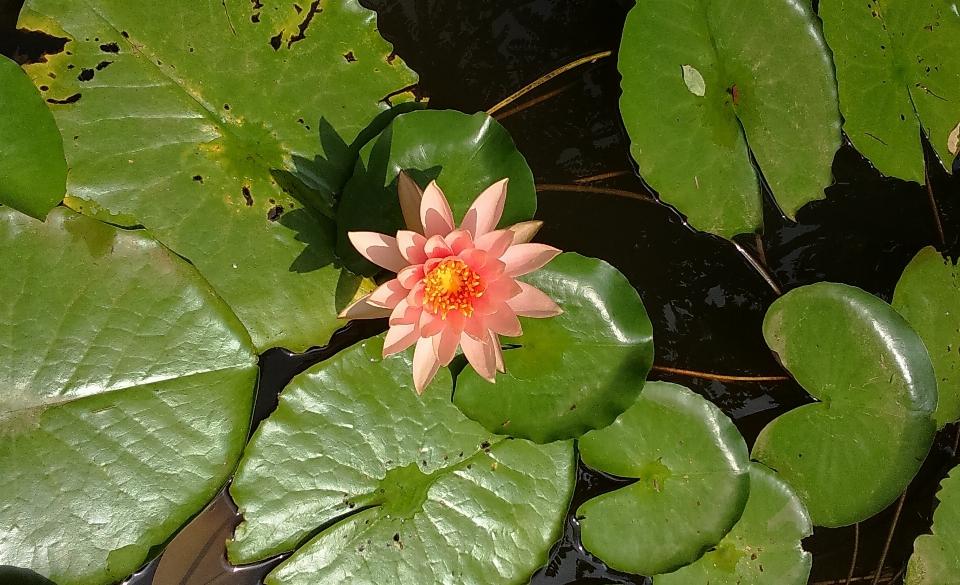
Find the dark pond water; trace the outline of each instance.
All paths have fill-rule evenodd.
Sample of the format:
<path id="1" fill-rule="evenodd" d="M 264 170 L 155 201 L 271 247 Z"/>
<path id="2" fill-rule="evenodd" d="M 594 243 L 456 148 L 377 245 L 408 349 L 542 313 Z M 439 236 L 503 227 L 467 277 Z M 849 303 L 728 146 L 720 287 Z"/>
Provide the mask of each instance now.
<path id="1" fill-rule="evenodd" d="M 555 77 L 497 114 L 532 167 L 540 192 L 538 218 L 547 222 L 538 239 L 566 250 L 603 258 L 623 272 L 640 293 L 654 326 L 656 357 L 652 378 L 685 384 L 712 401 L 734 420 L 750 445 L 765 424 L 782 413 L 813 399 L 792 381 L 730 381 L 728 377 L 781 377 L 784 373 L 761 338 L 761 319 L 779 292 L 822 280 L 850 283 L 889 301 L 903 269 L 919 249 L 930 244 L 957 256 L 960 232 L 960 182 L 933 157 L 928 167 L 931 188 L 883 177 L 847 143 L 836 155 L 834 165 L 835 184 L 826 190 L 826 199 L 802 207 L 795 223 L 783 219 L 768 196 L 763 235 L 737 237 L 736 244 L 689 229 L 677 211 L 649 199 L 653 194 L 636 173 L 618 111 L 619 79 L 614 55 Z M 617 49 L 626 12 L 616 0 L 362 0 L 379 13 L 379 29 L 403 59 L 420 74 L 419 93 L 430 98 L 431 108 L 452 108 L 471 113 L 484 110 L 545 73 L 581 57 Z M 854 528 L 818 529 L 803 545 L 815 555 L 811 583 L 870 582 L 879 570 L 881 583 L 899 583 L 915 537 L 929 529 L 938 482 L 956 462 L 957 427 L 952 424 L 939 434 L 929 457 L 900 502 Z M 170 543 L 164 554 L 128 580 L 129 585 L 255 585 L 281 558 L 252 567 L 232 568 L 223 560 L 223 542 L 239 520 L 228 497 L 223 494 Z M 277 394 L 293 375 L 363 338 L 386 329 L 383 322 L 358 323 L 338 333 L 329 345 L 295 355 L 278 348 L 264 353 L 255 418 L 259 421 L 275 408 Z M 615 573 L 581 549 L 576 519 L 568 516 L 564 538 L 552 551 L 550 562 L 532 577 L 534 585 L 646 583 L 645 577 Z M 41 39 L 13 35 L 11 21 L 17 1 L 0 0 L 0 51 L 36 52 Z M 619 487 L 624 482 L 581 467 L 572 509 L 591 495 Z"/>

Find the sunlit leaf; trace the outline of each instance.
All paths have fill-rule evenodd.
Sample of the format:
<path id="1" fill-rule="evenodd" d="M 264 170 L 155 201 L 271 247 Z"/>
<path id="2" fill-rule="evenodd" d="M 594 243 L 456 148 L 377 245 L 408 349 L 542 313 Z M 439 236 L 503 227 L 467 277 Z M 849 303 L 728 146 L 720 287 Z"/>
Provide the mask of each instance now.
<path id="1" fill-rule="evenodd" d="M 450 110 L 429 110 L 408 113 L 397 117 L 381 135 L 363 149 L 354 174 L 347 184 L 337 214 L 337 253 L 354 272 L 371 275 L 380 270 L 357 253 L 346 236 L 348 231 L 373 231 L 392 235 L 405 227 L 398 198 L 397 176 L 404 169 L 424 188 L 434 178 L 450 203 L 455 219 L 459 223 L 474 200 L 485 188 L 503 178 L 510 178 L 508 192 L 500 227 L 531 219 L 536 211 L 536 193 L 532 173 L 508 132 L 491 117 L 482 112 L 470 115 Z"/>
<path id="2" fill-rule="evenodd" d="M 604 261 L 564 252 L 540 270 L 520 279 L 540 289 L 558 303 L 564 312 L 558 316 L 544 319 L 522 318 L 523 335 L 517 338 L 502 337 L 501 342 L 520 346 L 504 351 L 506 374 L 497 374 L 496 384 L 490 384 L 468 366 L 457 378 L 455 402 L 465 414 L 495 433 L 526 438 L 541 443 L 577 437 L 590 430 L 605 427 L 634 403 L 643 386 L 653 360 L 652 327 L 638 293 L 621 273 Z"/>
<path id="3" fill-rule="evenodd" d="M 250 338 L 232 312 L 193 268 L 141 232 L 122 231 L 60 207 L 52 211 L 44 224 L 4 207 L 0 214 L 0 395 L 0 490 L 4 494 L 0 514 L 0 563 L 30 568 L 61 585 L 115 583 L 143 564 L 151 548 L 162 544 L 219 490 L 233 471 L 247 434 L 257 369 Z"/>
<path id="4" fill-rule="evenodd" d="M 339 325 L 334 294 L 340 272 L 334 264 L 334 222 L 280 190 L 280 184 L 318 208 L 330 204 L 349 174 L 367 135 L 362 133 L 378 115 L 389 115 L 389 103 L 412 99 L 404 89 L 416 79 L 377 32 L 375 14 L 351 0 L 293 3 L 205 0 L 175 7 L 167 2 L 36 0 L 29 2 L 19 25 L 69 39 L 63 51 L 27 68 L 38 86 L 49 87 L 45 94 L 65 138 L 70 174 L 67 190 L 83 212 L 114 223 L 141 222 L 164 244 L 193 262 L 245 324 L 258 348 L 281 345 L 298 350 L 325 342 Z"/>
<path id="5" fill-rule="evenodd" d="M 61 201 L 64 195 L 67 170 L 60 133 L 50 111 L 30 79 L 16 63 L 0 55 L 0 178 L 0 202 L 38 219 L 43 219 L 49 211 Z"/>
<path id="6" fill-rule="evenodd" d="M 937 409 L 933 416 L 939 428 L 960 419 L 960 345 L 960 289 L 958 285 L 957 267 L 947 261 L 932 247 L 927 247 L 918 253 L 904 271 L 897 285 L 892 305 L 910 324 L 918 332 L 930 355 L 937 377 L 938 402 Z"/>
<path id="7" fill-rule="evenodd" d="M 834 54 L 841 107 L 844 118 L 844 130 L 856 147 L 884 174 L 924 183 L 923 155 L 920 138 L 921 127 L 927 133 L 935 150 L 944 161 L 951 161 L 958 153 L 956 131 L 960 122 L 960 53 L 957 48 L 957 40 L 960 36 L 960 15 L 952 0 L 866 0 L 822 0 L 819 13 L 823 19 L 824 33 Z"/>
<path id="8" fill-rule="evenodd" d="M 892 307 L 860 289 L 836 283 L 819 283 L 792 290 L 772 304 L 764 320 L 764 338 L 793 377 L 819 402 L 802 406 L 775 419 L 760 432 L 751 456 L 777 471 L 788 482 L 807 507 L 814 524 L 835 527 L 862 521 L 886 507 L 898 497 L 919 469 L 933 441 L 935 424 L 931 417 L 937 406 L 936 379 L 931 361 L 919 336 Z"/>
<path id="9" fill-rule="evenodd" d="M 799 0 L 651 0 L 638 3 L 628 14 L 617 64 L 623 77 L 620 109 L 631 140 L 631 152 L 642 174 L 663 199 L 685 214 L 693 227 L 727 237 L 760 228 L 762 220 L 759 182 L 747 150 L 752 151 L 782 210 L 791 218 L 804 203 L 823 197 L 823 190 L 831 181 L 831 163 L 841 140 L 835 79 L 829 51 L 821 35 L 820 24 L 807 2 Z M 694 69 L 702 79 L 691 76 Z"/>
<path id="10" fill-rule="evenodd" d="M 741 518 L 719 544 L 697 561 L 672 573 L 660 575 L 654 578 L 655 585 L 807 585 L 812 565 L 812 554 L 803 550 L 801 540 L 812 534 L 813 529 L 808 512 L 793 490 L 771 470 L 756 463 L 750 463 L 750 494 Z"/>
<path id="11" fill-rule="evenodd" d="M 905 581 L 906 585 L 960 585 L 960 486 L 955 467 L 948 477 L 941 482 L 941 488 L 936 497 L 940 502 L 934 513 L 932 530 L 933 534 L 919 536 L 914 543 L 914 552 L 908 563 Z"/>
<path id="12" fill-rule="evenodd" d="M 267 584 L 341 584 L 345 574 L 358 584 L 455 583 L 460 584 L 525 583 L 532 572 L 546 562 L 549 547 L 560 535 L 563 518 L 573 489 L 575 466 L 571 442 L 539 446 L 524 440 L 497 437 L 463 416 L 450 401 L 451 377 L 444 368 L 421 397 L 416 394 L 411 377 L 412 350 L 382 360 L 382 336 L 359 344 L 297 377 L 281 394 L 279 406 L 254 435 L 230 491 L 245 518 L 228 547 L 232 562 L 245 563 L 289 550 L 297 551 L 268 577 Z"/>
<path id="13" fill-rule="evenodd" d="M 639 479 L 636 483 L 589 500 L 578 509 L 584 546 L 617 570 L 649 575 L 670 571 L 693 562 L 723 538 L 741 515 L 747 502 L 750 485 L 747 447 L 733 423 L 714 405 L 682 386 L 660 382 L 650 382 L 634 405 L 606 428 L 588 433 L 580 440 L 581 457 L 587 465 L 611 474 Z"/>

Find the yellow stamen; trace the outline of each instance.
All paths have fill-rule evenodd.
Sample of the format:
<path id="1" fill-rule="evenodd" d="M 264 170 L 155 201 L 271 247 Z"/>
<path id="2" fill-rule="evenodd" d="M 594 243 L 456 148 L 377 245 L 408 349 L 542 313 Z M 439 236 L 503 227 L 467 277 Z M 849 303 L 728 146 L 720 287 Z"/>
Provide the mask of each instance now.
<path id="1" fill-rule="evenodd" d="M 486 284 L 482 278 L 461 260 L 457 258 L 450 258 L 442 261 L 424 277 L 424 308 L 435 314 L 439 314 L 445 319 L 448 312 L 453 311 L 459 311 L 467 317 L 471 317 L 473 310 L 473 301 L 481 296 L 486 288 Z"/>

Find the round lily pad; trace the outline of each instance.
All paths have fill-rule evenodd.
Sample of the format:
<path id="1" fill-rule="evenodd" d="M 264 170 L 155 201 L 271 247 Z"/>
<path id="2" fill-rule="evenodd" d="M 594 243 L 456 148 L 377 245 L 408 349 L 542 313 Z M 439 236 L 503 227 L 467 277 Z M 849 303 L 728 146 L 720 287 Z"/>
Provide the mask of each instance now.
<path id="1" fill-rule="evenodd" d="M 611 474 L 639 479 L 636 483 L 589 500 L 579 508 L 584 546 L 614 569 L 647 575 L 668 572 L 693 562 L 722 539 L 742 514 L 750 489 L 747 446 L 733 423 L 714 405 L 683 386 L 660 382 L 647 383 L 636 403 L 607 428 L 585 434 L 580 441 L 581 457 L 587 465 Z"/>
<path id="2" fill-rule="evenodd" d="M 960 419 L 960 286 L 957 267 L 942 257 L 933 247 L 927 247 L 920 251 L 906 268 L 897 285 L 892 305 L 910 324 L 919 334 L 929 352 L 937 378 L 938 400 L 937 409 L 933 416 L 939 429 Z"/>
<path id="3" fill-rule="evenodd" d="M 167 2 L 35 0 L 21 14 L 19 26 L 68 39 L 63 50 L 25 68 L 37 85 L 47 88 L 44 95 L 66 140 L 65 150 L 70 172 L 67 190 L 73 208 L 113 224 L 145 226 L 158 240 L 191 261 L 240 318 L 260 350 L 279 345 L 297 351 L 325 343 L 341 323 L 335 293 L 341 272 L 334 256 L 335 226 L 330 216 L 334 198 L 349 177 L 371 125 L 382 129 L 376 118 L 392 116 L 390 104 L 410 102 L 416 77 L 378 33 L 375 13 L 353 0 L 272 3 L 201 0 L 173 7 Z"/>
<path id="4" fill-rule="evenodd" d="M 578 437 L 589 430 L 603 428 L 634 403 L 643 386 L 653 360 L 654 351 L 651 325 L 638 293 L 621 273 L 604 261 L 564 252 L 540 270 L 519 279 L 541 290 L 558 303 L 564 312 L 559 316 L 543 319 L 521 318 L 523 333 L 519 338 L 502 338 L 500 342 L 513 344 L 503 352 L 506 372 L 498 375 L 494 384 L 490 384 L 468 366 L 458 375 L 454 400 L 463 412 L 495 433 L 526 438 L 539 443 Z"/>
<path id="5" fill-rule="evenodd" d="M 812 555 L 802 549 L 802 539 L 812 534 L 813 528 L 808 512 L 793 490 L 771 470 L 757 463 L 750 463 L 750 491 L 746 506 L 740 519 L 718 545 L 694 563 L 674 572 L 654 577 L 654 585 L 806 585 L 812 566 Z"/>
<path id="6" fill-rule="evenodd" d="M 29 568 L 62 585 L 114 584 L 139 567 L 153 548 L 161 545 L 219 491 L 234 469 L 247 433 L 258 369 L 250 338 L 236 317 L 192 267 L 140 231 L 122 231 L 59 206 L 41 223 L 8 208 L 0 208 L 0 387 L 0 486 L 4 499 L 0 511 L 0 564 Z"/>
<path id="7" fill-rule="evenodd" d="M 449 201 L 457 225 L 461 222 L 471 203 L 485 188 L 504 178 L 509 178 L 508 192 L 499 226 L 504 227 L 533 218 L 536 208 L 536 192 L 532 173 L 507 130 L 483 111 L 470 115 L 450 110 L 424 110 L 399 115 L 377 138 L 362 149 L 354 174 L 347 183 L 337 211 L 337 254 L 353 272 L 372 275 L 381 269 L 362 257 L 353 247 L 346 235 L 348 231 L 373 231 L 392 235 L 405 226 L 398 197 L 397 177 L 403 169 L 423 188 L 434 179 Z"/>
<path id="8" fill-rule="evenodd" d="M 919 469 L 933 441 L 936 426 L 931 417 L 937 406 L 936 379 L 931 361 L 919 336 L 891 306 L 858 288 L 835 283 L 819 283 L 792 290 L 773 303 L 765 317 L 763 329 L 766 342 L 801 386 L 819 401 L 782 414 L 761 430 L 751 456 L 777 471 L 804 502 L 815 525 L 838 527 L 861 521 L 885 508 L 899 496 Z"/>
<path id="9" fill-rule="evenodd" d="M 341 584 L 345 574 L 358 583 L 451 583 L 485 585 L 489 583 L 525 583 L 534 570 L 545 563 L 551 545 L 558 539 L 574 482 L 575 460 L 571 441 L 542 446 L 526 441 L 495 436 L 464 416 L 450 401 L 451 377 L 445 368 L 419 397 L 411 378 L 412 350 L 381 359 L 383 336 L 358 344 L 297 377 L 282 393 L 277 410 L 256 430 L 230 490 L 245 518 L 228 547 L 231 562 L 243 564 L 292 550 L 292 556 L 268 575 L 267 584 Z"/>
<path id="10" fill-rule="evenodd" d="M 759 179 L 749 157 L 752 152 L 782 211 L 792 219 L 803 204 L 823 197 L 823 189 L 832 182 L 831 164 L 841 141 L 837 92 L 831 55 L 809 3 L 792 0 L 649 0 L 637 3 L 627 16 L 617 64 L 622 75 L 620 109 L 631 143 L 631 151 L 642 175 L 664 200 L 686 215 L 692 227 L 726 237 L 757 230 L 763 222 Z"/>
<path id="11" fill-rule="evenodd" d="M 43 219 L 50 210 L 62 200 L 65 192 L 67 169 L 60 132 L 50 111 L 39 92 L 30 79 L 16 63 L 0 55 L 0 178 L 0 202 L 38 219 Z"/>
<path id="12" fill-rule="evenodd" d="M 919 536 L 914 543 L 914 552 L 908 563 L 905 581 L 906 585 L 960 585 L 960 479 L 955 467 L 941 483 L 941 489 L 937 496 L 940 502 L 934 514 L 932 530 L 933 534 Z"/>

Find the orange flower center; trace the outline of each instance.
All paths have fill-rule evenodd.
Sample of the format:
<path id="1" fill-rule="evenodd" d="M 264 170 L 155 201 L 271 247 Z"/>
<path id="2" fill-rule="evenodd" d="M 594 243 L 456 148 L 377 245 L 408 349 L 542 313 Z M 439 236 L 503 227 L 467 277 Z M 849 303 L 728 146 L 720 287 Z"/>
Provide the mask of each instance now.
<path id="1" fill-rule="evenodd" d="M 486 284 L 481 277 L 461 260 L 457 258 L 452 258 L 441 262 L 424 277 L 424 307 L 436 314 L 441 314 L 442 318 L 446 318 L 447 313 L 451 311 L 459 311 L 467 317 L 471 317 L 473 310 L 473 301 L 481 296 L 486 288 Z"/>

